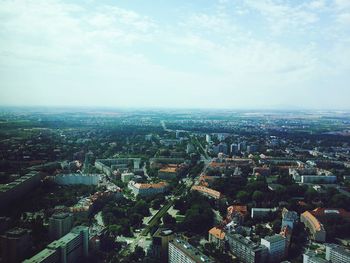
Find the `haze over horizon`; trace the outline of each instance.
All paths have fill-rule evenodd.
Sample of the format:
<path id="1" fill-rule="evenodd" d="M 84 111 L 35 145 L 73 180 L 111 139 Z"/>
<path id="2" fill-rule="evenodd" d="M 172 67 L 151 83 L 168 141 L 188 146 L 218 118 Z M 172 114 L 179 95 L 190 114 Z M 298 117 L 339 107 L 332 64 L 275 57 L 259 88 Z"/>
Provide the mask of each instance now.
<path id="1" fill-rule="evenodd" d="M 131 107 L 207 108 L 240 108 L 247 109 L 268 108 L 321 109 L 349 109 L 350 89 L 350 0 L 283 1 L 279 0 L 239 0 L 151 1 L 136 1 L 88 0 L 84 1 L 36 0 L 10 1 L 6 0 L 0 2 L 0 105 Z"/>

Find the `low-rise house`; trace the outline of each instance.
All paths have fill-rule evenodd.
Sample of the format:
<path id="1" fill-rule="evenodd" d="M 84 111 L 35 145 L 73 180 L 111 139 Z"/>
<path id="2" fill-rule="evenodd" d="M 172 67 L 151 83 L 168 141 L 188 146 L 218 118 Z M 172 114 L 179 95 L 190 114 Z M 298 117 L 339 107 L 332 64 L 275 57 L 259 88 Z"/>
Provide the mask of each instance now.
<path id="1" fill-rule="evenodd" d="M 222 194 L 218 191 L 202 186 L 200 186 L 196 185 L 191 188 L 192 191 L 197 191 L 206 196 L 216 199 L 220 199 L 222 198 Z"/>
<path id="2" fill-rule="evenodd" d="M 222 229 L 217 227 L 213 227 L 213 228 L 209 230 L 209 242 L 213 243 L 217 246 L 215 247 L 222 249 L 224 247 L 225 239 L 225 233 Z"/>

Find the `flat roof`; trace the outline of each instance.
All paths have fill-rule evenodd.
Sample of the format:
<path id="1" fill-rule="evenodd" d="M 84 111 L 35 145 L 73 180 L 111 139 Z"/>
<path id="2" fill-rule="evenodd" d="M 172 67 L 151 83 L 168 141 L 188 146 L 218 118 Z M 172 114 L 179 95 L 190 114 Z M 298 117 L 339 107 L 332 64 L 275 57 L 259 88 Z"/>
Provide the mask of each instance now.
<path id="1" fill-rule="evenodd" d="M 194 260 L 197 262 L 202 262 L 213 263 L 215 262 L 196 248 L 191 245 L 187 242 L 180 238 L 176 238 L 173 240 L 169 242 L 171 243 L 180 250 L 188 256 L 193 260 Z"/>
<path id="2" fill-rule="evenodd" d="M 52 255 L 56 253 L 58 253 L 57 250 L 45 248 L 46 249 L 44 249 L 29 259 L 25 260 L 24 259 L 24 263 L 30 262 L 31 263 L 39 263 L 43 261 L 44 261 L 44 259 L 48 258 Z"/>

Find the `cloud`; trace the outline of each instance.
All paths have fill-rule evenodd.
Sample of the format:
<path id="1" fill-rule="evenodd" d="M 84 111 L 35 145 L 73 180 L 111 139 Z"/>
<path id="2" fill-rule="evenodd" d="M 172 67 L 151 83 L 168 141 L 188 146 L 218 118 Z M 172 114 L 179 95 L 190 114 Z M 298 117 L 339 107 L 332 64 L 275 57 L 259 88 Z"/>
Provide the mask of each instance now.
<path id="1" fill-rule="evenodd" d="M 315 91 L 316 87 L 322 86 L 325 94 L 333 91 L 324 84 L 332 83 L 342 89 L 347 85 L 349 65 L 347 59 L 349 52 L 349 34 L 345 26 L 349 21 L 344 1 L 333 2 L 333 8 L 329 1 L 316 0 L 306 4 L 296 4 L 291 1 L 252 1 L 248 0 L 234 1 L 217 1 L 212 8 L 192 8 L 172 19 L 165 19 L 116 4 L 105 4 L 98 1 L 90 5 L 83 2 L 51 0 L 25 0 L 21 1 L 3 1 L 0 7 L 0 74 L 2 98 L 0 102 L 83 104 L 87 105 L 178 106 L 232 106 L 244 106 L 250 103 L 261 105 L 268 103 L 271 98 L 287 102 L 292 98 L 298 99 L 297 94 L 305 94 L 299 103 L 319 103 L 308 99 Z"/>

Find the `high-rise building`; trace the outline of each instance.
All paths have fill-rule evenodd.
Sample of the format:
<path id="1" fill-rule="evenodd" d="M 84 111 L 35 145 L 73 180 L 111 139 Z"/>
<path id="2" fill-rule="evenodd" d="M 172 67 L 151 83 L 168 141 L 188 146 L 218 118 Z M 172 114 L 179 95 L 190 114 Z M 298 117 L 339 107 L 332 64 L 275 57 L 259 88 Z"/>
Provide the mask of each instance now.
<path id="1" fill-rule="evenodd" d="M 159 260 L 162 262 L 168 262 L 168 252 L 169 242 L 174 239 L 174 234 L 172 230 L 164 229 L 159 228 L 153 235 L 152 238 L 152 250 L 151 248 L 152 258 L 154 258 Z"/>
<path id="2" fill-rule="evenodd" d="M 299 221 L 299 217 L 297 213 L 298 212 L 292 211 L 288 211 L 285 207 L 282 211 L 282 221 L 281 228 L 287 226 L 291 229 L 293 229 L 294 225 Z"/>
<path id="3" fill-rule="evenodd" d="M 255 243 L 250 240 L 239 234 L 227 233 L 226 236 L 231 252 L 239 258 L 239 260 L 245 263 L 265 263 L 268 255 L 268 249 L 264 245 L 260 245 L 256 243 Z"/>
<path id="4" fill-rule="evenodd" d="M 307 252 L 303 254 L 303 263 L 330 263 L 329 261 L 323 258 L 311 251 L 307 251 Z"/>
<path id="5" fill-rule="evenodd" d="M 258 146 L 256 145 L 251 145 L 247 146 L 247 152 L 250 153 L 254 153 L 258 151 Z"/>
<path id="6" fill-rule="evenodd" d="M 236 144 L 231 144 L 230 147 L 230 151 L 231 155 L 236 155 L 238 152 L 238 145 Z"/>
<path id="7" fill-rule="evenodd" d="M 21 262 L 30 252 L 32 244 L 31 234 L 30 230 L 19 228 L 14 228 L 7 231 L 2 235 L 0 237 L 0 246 L 2 254 L 2 262 L 13 263 Z"/>
<path id="8" fill-rule="evenodd" d="M 247 146 L 246 147 L 246 142 L 240 142 L 238 145 L 238 151 L 242 152 L 246 150 Z"/>
<path id="9" fill-rule="evenodd" d="M 326 244 L 326 260 L 328 260 L 333 263 L 346 263 L 350 262 L 350 250 L 345 248 L 345 247 L 334 244 Z"/>
<path id="10" fill-rule="evenodd" d="M 280 235 L 276 234 L 275 235 L 266 237 L 261 239 L 261 245 L 263 245 L 267 247 L 268 251 L 268 258 L 269 262 L 280 262 L 284 257 L 286 253 L 286 240 L 287 239 Z"/>
<path id="11" fill-rule="evenodd" d="M 206 134 L 206 142 L 209 143 L 211 142 L 211 136 L 208 134 Z"/>
<path id="12" fill-rule="evenodd" d="M 72 214 L 63 212 L 59 212 L 61 213 L 56 213 L 52 215 L 49 219 L 49 235 L 51 239 L 58 239 L 70 232 L 71 228 L 72 228 L 73 218 Z"/>
<path id="13" fill-rule="evenodd" d="M 175 238 L 175 239 L 169 242 L 169 247 L 168 251 L 169 259 L 168 263 L 214 263 L 214 261 L 208 257 L 206 256 L 196 248 L 191 245 L 187 242 L 180 238 Z"/>
<path id="14" fill-rule="evenodd" d="M 10 183 L 6 184 L 0 184 L 0 207 L 5 207 L 9 205 L 13 200 L 18 199 L 22 196 L 27 193 L 34 188 L 39 185 L 42 177 L 42 174 L 38 172 L 34 171 L 31 172 L 21 177 Z"/>
<path id="15" fill-rule="evenodd" d="M 31 258 L 22 262 L 24 263 L 74 263 L 79 260 L 84 263 L 83 258 L 88 256 L 89 231 L 88 227 L 79 226 L 72 229 L 69 233 L 57 240 L 51 243 L 43 250 Z"/>

